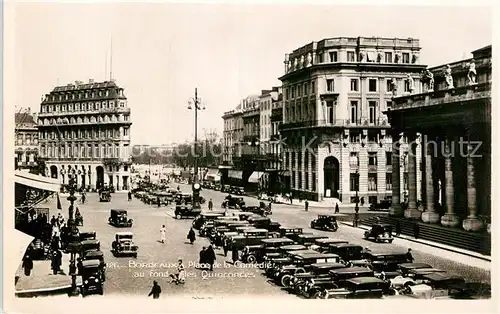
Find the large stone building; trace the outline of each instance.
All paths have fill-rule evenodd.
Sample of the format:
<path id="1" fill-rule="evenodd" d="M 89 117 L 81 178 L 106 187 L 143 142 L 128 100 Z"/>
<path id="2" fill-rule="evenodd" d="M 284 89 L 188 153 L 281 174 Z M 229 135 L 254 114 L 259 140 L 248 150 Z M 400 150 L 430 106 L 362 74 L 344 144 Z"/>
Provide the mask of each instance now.
<path id="1" fill-rule="evenodd" d="M 467 231 L 478 231 L 491 224 L 491 93 L 492 47 L 488 46 L 473 52 L 473 58 L 459 61 L 429 69 L 424 76 L 425 88 L 417 94 L 395 97 L 393 105 L 388 112 L 391 122 L 393 140 L 396 144 L 400 139 L 402 134 L 409 139 L 423 138 L 423 207 L 417 208 L 416 175 L 415 170 L 419 160 L 409 153 L 409 200 L 408 207 L 405 211 L 399 206 L 401 193 L 399 186 L 394 184 L 392 192 L 392 215 L 421 220 L 430 223 L 440 223 L 445 226 L 454 227 L 461 225 Z M 399 161 L 397 151 L 398 145 L 394 145 L 393 168 Z M 415 152 L 420 148 L 410 143 L 410 151 Z M 393 180 L 401 174 L 393 171 Z"/>
<path id="2" fill-rule="evenodd" d="M 131 125 L 130 110 L 124 93 L 124 89 L 118 86 L 114 81 L 96 82 L 90 79 L 88 83 L 77 81 L 73 84 L 55 87 L 42 101 L 38 120 L 39 130 L 40 155 L 46 158 L 47 173 L 53 178 L 59 178 L 61 183 L 68 183 L 68 172 L 75 173 L 78 187 L 97 188 L 107 185 L 112 186 L 117 190 L 128 190 L 130 183 L 130 147 Z"/>
<path id="3" fill-rule="evenodd" d="M 391 107 L 393 93 L 420 93 L 420 74 L 425 67 L 419 64 L 419 40 L 410 38 L 404 39 L 395 38 L 339 37 L 313 42 L 297 49 L 285 57 L 285 73 L 280 79 L 283 85 L 283 123 L 280 127 L 281 136 L 284 140 L 283 153 L 283 168 L 289 172 L 292 192 L 313 200 L 333 199 L 346 203 L 355 202 L 355 193 L 359 188 L 359 197 L 364 199 L 365 203 L 392 198 L 391 140 L 388 119 L 383 112 Z M 401 184 L 406 184 L 402 175 Z M 404 162 L 400 167 L 405 168 Z"/>
<path id="4" fill-rule="evenodd" d="M 29 110 L 28 112 L 19 113 L 15 113 L 15 169 L 22 170 L 29 170 L 34 168 L 37 166 L 38 148 L 38 131 L 36 119 Z"/>

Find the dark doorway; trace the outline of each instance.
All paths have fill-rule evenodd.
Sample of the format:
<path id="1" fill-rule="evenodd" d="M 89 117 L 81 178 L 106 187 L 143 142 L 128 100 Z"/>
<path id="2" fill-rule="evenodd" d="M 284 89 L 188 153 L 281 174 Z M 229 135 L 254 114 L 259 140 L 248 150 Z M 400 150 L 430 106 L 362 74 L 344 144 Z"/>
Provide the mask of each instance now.
<path id="1" fill-rule="evenodd" d="M 54 165 L 50 167 L 50 170 L 51 178 L 55 178 L 56 180 L 58 178 L 57 167 Z"/>
<path id="2" fill-rule="evenodd" d="M 102 166 L 98 166 L 97 168 L 96 166 L 96 189 L 101 189 L 104 185 L 104 170 Z"/>
<path id="3" fill-rule="evenodd" d="M 327 190 L 330 190 L 330 197 L 338 198 L 339 196 L 338 191 L 340 187 L 339 182 L 339 162 L 337 158 L 330 156 L 325 159 L 324 164 L 324 194 L 327 198 Z"/>

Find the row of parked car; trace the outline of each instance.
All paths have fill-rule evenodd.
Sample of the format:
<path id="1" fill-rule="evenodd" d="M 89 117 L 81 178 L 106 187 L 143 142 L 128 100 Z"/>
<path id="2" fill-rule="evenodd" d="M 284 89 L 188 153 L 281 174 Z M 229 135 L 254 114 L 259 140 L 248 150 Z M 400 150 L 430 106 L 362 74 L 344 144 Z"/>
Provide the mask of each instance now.
<path id="1" fill-rule="evenodd" d="M 226 238 L 232 247 L 239 251 L 239 259 L 245 263 L 257 263 L 267 277 L 283 288 L 304 298 L 390 298 L 394 297 L 421 298 L 471 298 L 474 294 L 473 289 L 461 278 L 425 263 L 414 263 L 412 258 L 405 252 L 396 251 L 391 246 L 381 250 L 371 250 L 344 240 L 306 232 L 302 228 L 282 226 L 269 218 L 247 212 L 239 211 L 230 215 L 214 212 L 200 214 L 193 222 L 193 227 L 199 230 L 200 236 L 206 236 L 216 246 L 222 246 Z M 378 242 L 386 236 L 387 226 L 376 224 L 364 237 L 371 237 Z"/>
<path id="2" fill-rule="evenodd" d="M 221 185 L 220 183 L 216 182 L 206 181 L 201 182 L 201 187 L 205 189 L 211 189 L 217 191 L 219 191 L 236 195 L 245 195 L 245 192 L 244 187 L 227 185 Z"/>
<path id="3" fill-rule="evenodd" d="M 149 205 L 158 205 L 158 201 L 160 202 L 160 206 L 167 206 L 173 203 L 177 205 L 187 205 L 192 204 L 192 193 L 187 193 L 174 189 L 169 188 L 165 189 L 156 189 L 138 190 L 134 191 L 134 197 Z M 201 195 L 199 198 L 200 203 L 203 204 L 207 201 Z"/>

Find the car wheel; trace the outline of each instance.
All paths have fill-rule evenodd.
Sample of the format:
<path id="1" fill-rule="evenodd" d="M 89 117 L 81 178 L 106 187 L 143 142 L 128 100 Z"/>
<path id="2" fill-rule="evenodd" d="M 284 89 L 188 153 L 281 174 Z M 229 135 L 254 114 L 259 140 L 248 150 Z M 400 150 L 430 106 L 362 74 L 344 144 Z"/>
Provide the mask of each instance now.
<path id="1" fill-rule="evenodd" d="M 290 283 L 291 275 L 285 274 L 287 275 L 284 275 L 281 279 L 281 286 L 288 288 L 290 285 Z"/>
<path id="2" fill-rule="evenodd" d="M 314 229 L 314 223 L 311 222 L 310 224 L 310 228 Z"/>
<path id="3" fill-rule="evenodd" d="M 322 299 L 323 297 L 322 298 L 322 293 L 318 291 L 314 293 L 312 297 L 314 299 Z"/>
<path id="4" fill-rule="evenodd" d="M 306 272 L 304 268 L 297 268 L 295 273 L 298 274 L 305 273 Z"/>
<path id="5" fill-rule="evenodd" d="M 248 263 L 255 263 L 257 260 L 255 256 L 253 255 L 249 255 L 247 258 Z"/>
<path id="6" fill-rule="evenodd" d="M 176 216 L 176 219 L 181 219 L 181 215 L 180 214 L 176 214 L 175 218 Z"/>

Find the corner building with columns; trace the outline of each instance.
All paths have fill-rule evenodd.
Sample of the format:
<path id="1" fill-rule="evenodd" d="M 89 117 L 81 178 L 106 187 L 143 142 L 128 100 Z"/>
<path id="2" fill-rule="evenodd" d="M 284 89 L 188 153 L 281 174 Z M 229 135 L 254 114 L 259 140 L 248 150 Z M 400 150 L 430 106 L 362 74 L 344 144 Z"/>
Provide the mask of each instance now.
<path id="1" fill-rule="evenodd" d="M 450 227 L 460 227 L 468 231 L 488 231 L 491 223 L 491 76 L 492 54 L 491 45 L 472 52 L 473 58 L 459 61 L 429 69 L 432 74 L 424 82 L 422 92 L 418 94 L 396 97 L 388 114 L 391 122 L 393 141 L 399 141 L 402 135 L 410 139 L 419 135 L 422 140 L 423 170 L 422 168 L 423 203 L 421 208 L 417 208 L 415 158 L 410 153 L 409 166 L 409 201 L 406 211 L 399 206 L 401 193 L 400 187 L 393 184 L 392 215 Z M 418 148 L 414 145 L 410 145 L 410 150 L 415 152 Z M 393 167 L 399 161 L 393 156 Z M 401 175 L 393 171 L 393 178 Z"/>
<path id="2" fill-rule="evenodd" d="M 285 56 L 285 74 L 281 77 L 283 92 L 283 123 L 279 127 L 283 145 L 283 168 L 289 176 L 292 193 L 311 200 L 324 201 L 330 198 L 331 202 L 355 203 L 356 189 L 365 204 L 391 199 L 393 182 L 391 155 L 392 143 L 388 118 L 383 112 L 392 107 L 392 97 L 396 94 L 420 93 L 420 74 L 425 67 L 419 64 L 420 40 L 411 38 L 337 37 L 310 43 Z M 403 159 L 399 165 L 403 173 L 408 169 Z M 408 183 L 403 174 L 399 184 L 406 187 Z"/>
<path id="3" fill-rule="evenodd" d="M 62 184 L 68 184 L 68 172 L 76 174 L 77 188 L 96 189 L 105 186 L 112 186 L 117 190 L 128 190 L 130 186 L 130 132 L 131 125 L 130 112 L 123 88 L 119 87 L 114 81 L 96 82 L 90 79 L 88 83 L 78 81 L 68 85 L 55 87 L 42 101 L 38 118 L 40 155 L 46 160 L 47 175 L 53 178 L 59 178 Z"/>

